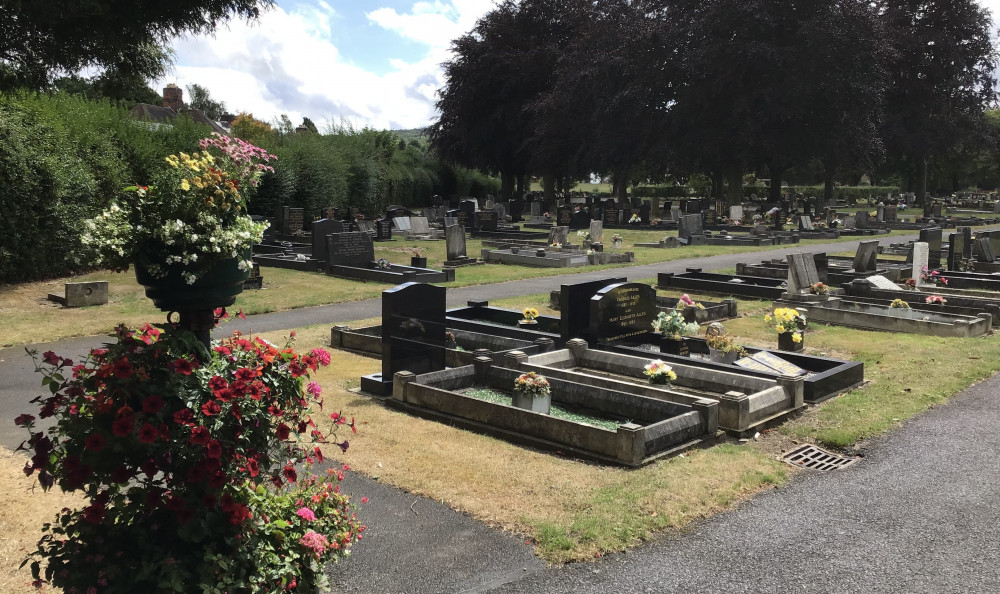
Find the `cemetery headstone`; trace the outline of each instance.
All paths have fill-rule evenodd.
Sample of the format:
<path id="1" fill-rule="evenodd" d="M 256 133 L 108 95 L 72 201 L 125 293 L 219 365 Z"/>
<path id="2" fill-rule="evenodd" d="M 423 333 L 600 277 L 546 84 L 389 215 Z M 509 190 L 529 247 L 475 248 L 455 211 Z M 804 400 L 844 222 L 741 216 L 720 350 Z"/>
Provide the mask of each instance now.
<path id="1" fill-rule="evenodd" d="M 857 226 L 855 217 L 851 215 L 845 215 L 843 218 L 843 225 L 845 229 L 855 229 Z"/>
<path id="2" fill-rule="evenodd" d="M 348 232 L 344 233 L 332 233 L 327 236 L 328 248 L 328 258 L 327 263 L 328 267 L 337 265 L 353 267 L 367 267 L 374 259 L 374 248 L 371 235 L 366 232 Z"/>
<path id="3" fill-rule="evenodd" d="M 811 254 L 799 253 L 786 254 L 788 265 L 787 288 L 787 292 L 792 295 L 802 294 L 809 291 L 810 286 L 820 281 L 814 258 Z"/>
<path id="4" fill-rule="evenodd" d="M 425 283 L 406 283 L 383 292 L 382 299 L 382 381 L 389 381 L 397 371 L 410 371 L 416 374 L 445 370 L 446 308 L 446 288 Z"/>
<path id="5" fill-rule="evenodd" d="M 398 231 L 402 232 L 406 232 L 411 230 L 411 221 L 410 217 L 396 217 L 392 219 L 394 226 Z"/>
<path id="6" fill-rule="evenodd" d="M 853 263 L 854 272 L 872 272 L 876 270 L 876 265 L 878 246 L 878 240 L 860 242 Z"/>
<path id="7" fill-rule="evenodd" d="M 476 218 L 478 225 L 478 229 L 482 231 L 497 231 L 498 222 L 497 217 L 497 212 L 494 210 L 486 210 L 476 213 Z"/>
<path id="8" fill-rule="evenodd" d="M 828 282 L 829 261 L 827 253 L 823 252 L 813 254 L 813 259 L 818 275 L 819 281 L 826 283 Z"/>
<path id="9" fill-rule="evenodd" d="M 810 216 L 803 215 L 798 218 L 800 219 L 799 226 L 800 230 L 810 231 L 814 230 L 812 219 Z"/>
<path id="10" fill-rule="evenodd" d="M 595 337 L 590 335 L 590 300 L 598 291 L 610 285 L 628 282 L 626 278 L 612 278 L 593 281 L 585 281 L 561 285 L 559 298 L 560 310 L 560 332 L 563 339 L 581 338 L 589 340 Z"/>
<path id="11" fill-rule="evenodd" d="M 898 220 L 898 207 L 893 205 L 889 205 L 884 207 L 884 223 L 896 223 Z"/>
<path id="12" fill-rule="evenodd" d="M 925 242 L 914 242 L 912 251 L 913 257 L 911 271 L 911 278 L 915 279 L 917 286 L 922 286 L 926 283 L 920 280 L 921 272 L 928 267 L 929 251 L 929 245 Z"/>
<path id="13" fill-rule="evenodd" d="M 568 226 L 559 226 L 553 227 L 549 230 L 548 244 L 551 245 L 558 242 L 560 246 L 565 246 L 568 240 L 569 228 Z"/>
<path id="14" fill-rule="evenodd" d="M 603 222 L 599 220 L 592 220 L 590 223 L 589 234 L 590 232 L 590 241 L 593 243 L 603 243 Z"/>
<path id="15" fill-rule="evenodd" d="M 672 221 L 677 222 L 679 221 L 682 214 L 680 207 L 676 206 L 671 206 L 670 211 L 670 216 Z"/>
<path id="16" fill-rule="evenodd" d="M 393 223 L 388 219 L 378 219 L 375 224 L 375 239 L 378 241 L 388 241 L 392 239 L 392 233 Z"/>
<path id="17" fill-rule="evenodd" d="M 870 213 L 867 211 L 858 211 L 855 216 L 855 223 L 858 229 L 865 229 L 869 228 L 870 220 Z"/>
<path id="18" fill-rule="evenodd" d="M 678 238 L 686 241 L 690 243 L 693 236 L 703 236 L 704 232 L 702 222 L 702 218 L 700 214 L 681 215 L 679 225 Z"/>
<path id="19" fill-rule="evenodd" d="M 603 219 L 605 224 L 611 226 L 615 226 L 621 224 L 619 217 L 620 211 L 613 205 L 611 206 L 605 206 L 604 211 L 604 217 Z"/>
<path id="20" fill-rule="evenodd" d="M 876 219 L 878 223 L 885 223 L 885 211 L 886 207 L 882 204 L 877 205 L 877 211 Z"/>
<path id="21" fill-rule="evenodd" d="M 573 208 L 566 206 L 562 206 L 557 208 L 557 224 L 563 226 L 568 226 L 572 224 L 573 220 Z"/>
<path id="22" fill-rule="evenodd" d="M 600 343 L 611 343 L 644 336 L 651 332 L 651 325 L 656 313 L 656 291 L 652 286 L 636 283 L 622 283 L 605 287 L 597 292 L 590 300 L 590 334 Z"/>
<path id="23" fill-rule="evenodd" d="M 287 235 L 293 235 L 304 230 L 304 208 L 283 207 L 283 219 L 282 234 Z"/>
<path id="24" fill-rule="evenodd" d="M 885 290 L 899 290 L 899 286 L 882 275 L 875 275 L 864 278 L 877 288 Z"/>
<path id="25" fill-rule="evenodd" d="M 532 217 L 540 217 L 543 211 L 542 207 L 542 203 L 537 201 L 532 201 L 530 205 L 530 213 Z"/>
<path id="26" fill-rule="evenodd" d="M 700 214 L 702 207 L 702 203 L 700 199 L 690 199 L 686 201 L 685 210 L 686 214 Z"/>
<path id="27" fill-rule="evenodd" d="M 446 226 L 445 231 L 447 260 L 459 260 L 467 257 L 466 248 L 466 237 L 464 227 L 457 224 L 455 225 Z"/>
<path id="28" fill-rule="evenodd" d="M 942 203 L 939 201 L 933 201 L 931 205 L 931 209 L 930 216 L 936 219 L 942 218 Z"/>
<path id="29" fill-rule="evenodd" d="M 639 215 L 643 225 L 648 225 L 650 222 L 651 205 L 650 205 L 649 201 L 644 201 L 639 208 Z"/>
<path id="30" fill-rule="evenodd" d="M 323 219 L 312 222 L 312 232 L 311 236 L 312 244 L 312 258 L 323 261 L 327 261 L 327 241 L 326 236 L 333 233 L 340 233 L 344 232 L 342 221 Z"/>
<path id="31" fill-rule="evenodd" d="M 430 234 L 429 220 L 425 217 L 410 217 L 409 221 L 411 232 L 416 235 L 426 235 Z"/>
<path id="32" fill-rule="evenodd" d="M 374 235 L 376 231 L 375 225 L 371 220 L 363 219 L 356 222 L 358 231 L 368 233 Z"/>
<path id="33" fill-rule="evenodd" d="M 928 244 L 928 261 L 927 266 L 931 269 L 936 269 L 941 267 L 942 248 L 942 238 L 943 232 L 940 227 L 931 227 L 933 228 L 921 229 L 919 232 L 919 241 Z"/>
<path id="34" fill-rule="evenodd" d="M 988 263 L 993 262 L 996 258 L 991 241 L 988 237 L 978 237 L 973 242 L 972 252 L 973 258 L 978 262 Z"/>
<path id="35" fill-rule="evenodd" d="M 731 221 L 735 222 L 742 221 L 744 216 L 744 211 L 742 205 L 738 205 L 734 206 L 729 206 L 729 217 Z"/>
<path id="36" fill-rule="evenodd" d="M 107 304 L 109 299 L 109 281 L 85 281 L 83 282 L 70 282 L 64 284 L 64 295 L 49 294 L 49 300 L 56 301 L 67 307 L 79 307 L 101 305 Z"/>

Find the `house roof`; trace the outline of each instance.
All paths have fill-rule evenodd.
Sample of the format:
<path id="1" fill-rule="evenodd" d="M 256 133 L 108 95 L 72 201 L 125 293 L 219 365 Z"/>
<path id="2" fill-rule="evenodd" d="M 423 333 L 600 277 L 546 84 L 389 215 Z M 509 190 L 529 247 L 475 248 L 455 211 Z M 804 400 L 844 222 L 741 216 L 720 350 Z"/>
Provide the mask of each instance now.
<path id="1" fill-rule="evenodd" d="M 168 124 L 172 122 L 177 118 L 179 114 L 171 108 L 141 103 L 129 110 L 129 114 L 139 120 Z M 188 108 L 182 108 L 179 113 L 190 116 L 195 122 L 209 126 L 217 133 L 228 135 L 230 132 L 211 119 L 200 110 Z"/>

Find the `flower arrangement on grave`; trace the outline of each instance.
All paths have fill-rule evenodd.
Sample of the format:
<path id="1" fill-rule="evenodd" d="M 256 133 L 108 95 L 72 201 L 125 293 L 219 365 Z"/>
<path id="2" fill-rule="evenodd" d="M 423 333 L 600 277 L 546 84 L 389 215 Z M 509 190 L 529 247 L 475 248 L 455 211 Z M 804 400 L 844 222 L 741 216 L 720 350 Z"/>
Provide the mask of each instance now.
<path id="1" fill-rule="evenodd" d="M 596 254 L 597 253 L 596 251 L 592 249 L 589 249 L 585 252 L 587 256 L 591 256 Z"/>
<path id="2" fill-rule="evenodd" d="M 947 303 L 946 299 L 939 295 L 929 295 L 925 300 L 925 304 L 939 305 L 943 305 Z"/>
<path id="3" fill-rule="evenodd" d="M 383 258 L 379 258 L 375 263 L 376 269 L 381 270 L 387 270 L 391 268 L 391 263 L 387 259 Z"/>
<path id="4" fill-rule="evenodd" d="M 829 223 L 830 228 L 835 228 L 840 226 L 844 223 L 843 222 L 840 218 L 833 218 Z"/>
<path id="5" fill-rule="evenodd" d="M 764 319 L 766 326 L 775 329 L 778 334 L 790 333 L 793 342 L 798 343 L 802 342 L 802 333 L 807 325 L 806 317 L 797 310 L 793 308 L 775 308 L 771 314 L 767 314 Z"/>
<path id="6" fill-rule="evenodd" d="M 514 391 L 533 397 L 540 397 L 549 395 L 551 392 L 551 387 L 547 379 L 543 376 L 532 371 L 521 375 L 516 378 L 514 384 Z"/>
<path id="7" fill-rule="evenodd" d="M 539 314 L 538 310 L 536 308 L 529 307 L 522 309 L 523 320 L 521 321 L 531 322 L 535 321 Z"/>
<path id="8" fill-rule="evenodd" d="M 618 233 L 614 233 L 612 236 L 612 241 L 615 242 L 621 242 L 623 241 L 623 237 L 622 235 Z"/>
<path id="9" fill-rule="evenodd" d="M 908 302 L 902 299 L 897 299 L 893 300 L 890 304 L 890 308 L 910 309 L 910 306 Z"/>
<path id="10" fill-rule="evenodd" d="M 662 333 L 664 337 L 670 340 L 679 340 L 684 336 L 692 335 L 698 332 L 699 325 L 695 323 L 688 323 L 680 311 L 675 309 L 668 312 L 660 311 L 654 319 L 651 325 L 654 331 Z"/>
<path id="11" fill-rule="evenodd" d="M 654 360 L 645 365 L 643 373 L 648 380 L 650 384 L 663 385 L 669 385 L 669 382 L 677 380 L 677 375 L 668 364 L 661 360 Z"/>
<path id="12" fill-rule="evenodd" d="M 207 348 L 190 333 L 169 329 L 162 332 L 148 324 L 135 331 L 118 326 L 115 342 L 94 350 L 80 363 L 46 352 L 36 364 L 48 393 L 33 400 L 49 429 L 35 429 L 35 416 L 23 414 L 14 421 L 28 430 L 29 438 L 20 446 L 33 454 L 25 469 L 47 490 L 55 486 L 85 498 L 83 509 L 63 509 L 38 543 L 31 566 L 36 585 L 51 583 L 67 592 L 218 591 L 236 592 L 313 591 L 326 586 L 325 563 L 346 554 L 365 529 L 356 519 L 346 496 L 339 493 L 340 471 L 320 480 L 296 465 L 324 459 L 317 442 L 330 442 L 338 427 L 346 425 L 356 432 L 354 421 L 333 413 L 334 433 L 323 433 L 311 417 L 311 406 L 321 404 L 321 386 L 308 380 L 308 373 L 330 363 L 330 355 L 320 348 L 298 355 L 288 341 L 282 349 L 259 338 L 249 339 L 238 333 Z M 346 452 L 348 441 L 337 444 Z"/>
<path id="13" fill-rule="evenodd" d="M 736 352 L 739 358 L 746 357 L 749 353 L 741 345 L 737 344 L 731 336 L 719 334 L 711 335 L 706 334 L 706 345 L 711 349 L 717 350 L 725 354 Z"/>
<path id="14" fill-rule="evenodd" d="M 693 301 L 687 294 L 682 294 L 677 303 L 676 309 L 684 309 L 689 307 L 693 307 L 697 309 L 706 309 L 701 303 Z"/>
<path id="15" fill-rule="evenodd" d="M 557 241 L 553 241 L 550 247 L 554 249 L 558 249 L 562 247 L 561 243 Z"/>
<path id="16" fill-rule="evenodd" d="M 915 290 L 917 287 L 917 283 L 916 279 L 910 278 L 906 280 L 904 284 L 904 288 L 910 290 Z"/>
<path id="17" fill-rule="evenodd" d="M 822 282 L 818 282 L 810 285 L 809 289 L 811 294 L 822 295 L 828 295 L 830 291 L 829 286 Z"/>
<path id="18" fill-rule="evenodd" d="M 630 225 L 631 224 L 636 224 L 641 223 L 641 217 L 637 214 L 632 214 L 629 220 Z"/>
<path id="19" fill-rule="evenodd" d="M 588 230 L 580 229 L 582 230 L 578 230 L 577 235 L 582 238 L 583 241 L 589 241 L 591 238 L 591 234 L 589 230 Z"/>
<path id="20" fill-rule="evenodd" d="M 939 270 L 929 270 L 926 266 L 922 266 L 920 274 L 920 279 L 925 282 L 938 286 L 948 286 L 948 281 L 946 277 L 941 276 Z"/>
<path id="21" fill-rule="evenodd" d="M 762 215 L 758 213 L 759 214 L 753 214 L 752 219 L 755 223 L 763 220 L 763 216 Z"/>
<path id="22" fill-rule="evenodd" d="M 216 265 L 225 260 L 239 258 L 239 269 L 247 273 L 253 265 L 248 256 L 252 244 L 260 241 L 268 223 L 255 223 L 246 213 L 247 199 L 265 171 L 274 171 L 267 163 L 275 157 L 262 149 L 238 139 L 215 133 L 199 142 L 199 152 L 177 154 L 166 157 L 164 166 L 154 174 L 150 185 L 125 187 L 126 197 L 114 201 L 98 216 L 84 222 L 84 231 L 81 236 L 82 247 L 78 262 L 123 271 L 132 264 L 141 265 L 154 279 L 165 278 L 171 270 L 179 270 L 186 284 L 193 284 Z"/>

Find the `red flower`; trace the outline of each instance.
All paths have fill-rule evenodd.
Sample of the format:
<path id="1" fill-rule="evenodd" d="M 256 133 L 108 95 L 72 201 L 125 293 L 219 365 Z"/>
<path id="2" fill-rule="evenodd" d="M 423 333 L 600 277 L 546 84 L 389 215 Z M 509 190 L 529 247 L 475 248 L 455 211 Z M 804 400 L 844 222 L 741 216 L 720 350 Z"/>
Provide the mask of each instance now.
<path id="1" fill-rule="evenodd" d="M 106 445 L 106 439 L 100 434 L 95 433 L 88 437 L 85 442 L 85 449 L 96 452 L 103 450 Z"/>
<path id="2" fill-rule="evenodd" d="M 212 400 L 203 404 L 201 408 L 202 413 L 207 416 L 213 416 L 218 415 L 221 411 L 221 405 L 216 400 Z"/>
<path id="3" fill-rule="evenodd" d="M 246 464 L 246 468 L 249 473 L 251 477 L 255 477 L 259 475 L 259 467 L 258 463 L 256 459 L 248 459 Z"/>
<path id="4" fill-rule="evenodd" d="M 95 503 L 84 509 L 84 520 L 93 524 L 97 524 L 101 522 L 105 514 L 105 505 L 100 503 Z"/>
<path id="5" fill-rule="evenodd" d="M 211 437 L 209 430 L 203 426 L 197 426 L 192 429 L 192 434 L 190 440 L 191 444 L 201 445 L 205 445 L 210 441 Z"/>
<path id="6" fill-rule="evenodd" d="M 162 398 L 152 394 L 143 401 L 143 412 L 150 414 L 155 414 L 163 408 L 164 402 Z"/>
<path id="7" fill-rule="evenodd" d="M 217 392 L 224 389 L 228 387 L 228 382 L 223 378 L 217 375 L 211 378 L 208 383 L 209 388 L 214 392 Z"/>
<path id="8" fill-rule="evenodd" d="M 133 475 L 125 465 L 120 465 L 114 469 L 111 474 L 111 481 L 115 483 L 123 484 L 128 482 L 133 476 Z"/>
<path id="9" fill-rule="evenodd" d="M 279 440 L 286 441 L 290 436 L 290 429 L 287 424 L 282 423 L 277 426 L 276 430 L 276 434 Z"/>
<path id="10" fill-rule="evenodd" d="M 286 465 L 283 470 L 282 473 L 284 477 L 288 482 L 292 483 L 296 482 L 297 478 L 297 473 L 294 467 L 290 465 Z"/>
<path id="11" fill-rule="evenodd" d="M 176 373 L 183 375 L 190 375 L 194 368 L 193 364 L 189 361 L 182 358 L 178 358 L 171 364 L 172 370 Z"/>
<path id="12" fill-rule="evenodd" d="M 247 368 L 242 368 L 236 371 L 236 379 L 244 381 L 248 381 L 252 380 L 257 377 L 257 371 Z"/>
<path id="13" fill-rule="evenodd" d="M 246 315 L 242 312 L 242 309 L 240 309 L 237 314 L 237 316 L 244 320 L 246 319 Z"/>
<path id="14" fill-rule="evenodd" d="M 132 372 L 132 368 L 126 357 L 116 361 L 113 365 L 113 372 L 115 377 L 123 379 L 131 376 Z"/>
<path id="15" fill-rule="evenodd" d="M 323 454 L 321 450 L 317 445 L 314 449 L 314 453 L 319 463 L 322 463 L 324 459 Z"/>
<path id="16" fill-rule="evenodd" d="M 159 436 L 159 430 L 153 425 L 149 423 L 144 423 L 139 429 L 138 434 L 140 442 L 148 444 L 156 442 Z"/>
<path id="17" fill-rule="evenodd" d="M 212 439 L 205 445 L 206 451 L 206 455 L 208 458 L 217 459 L 222 456 L 222 448 L 220 443 L 218 440 Z"/>
<path id="18" fill-rule="evenodd" d="M 14 419 L 15 425 L 23 427 L 27 426 L 34 422 L 35 418 L 33 415 L 27 414 L 22 414 Z"/>
<path id="19" fill-rule="evenodd" d="M 43 362 L 47 364 L 55 366 L 61 364 L 61 358 L 52 351 L 47 351 L 43 353 Z"/>
<path id="20" fill-rule="evenodd" d="M 230 523 L 233 525 L 238 525 L 251 517 L 251 515 L 247 506 L 243 504 L 236 504 L 230 515 Z"/>
<path id="21" fill-rule="evenodd" d="M 183 425 L 188 425 L 192 424 L 193 412 L 189 409 L 185 408 L 175 412 L 173 415 L 173 419 L 175 423 Z"/>
<path id="22" fill-rule="evenodd" d="M 124 437 L 130 436 L 134 429 L 134 418 L 131 416 L 122 416 L 115 420 L 112 425 L 112 432 L 115 436 Z"/>

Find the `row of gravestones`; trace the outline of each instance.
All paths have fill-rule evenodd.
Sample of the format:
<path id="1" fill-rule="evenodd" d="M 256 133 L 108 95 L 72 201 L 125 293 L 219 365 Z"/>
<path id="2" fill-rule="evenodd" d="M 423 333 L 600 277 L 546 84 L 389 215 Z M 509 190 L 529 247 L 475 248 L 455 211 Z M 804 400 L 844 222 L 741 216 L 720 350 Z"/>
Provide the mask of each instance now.
<path id="1" fill-rule="evenodd" d="M 446 288 L 424 283 L 407 283 L 382 293 L 382 381 L 390 381 L 396 372 L 405 370 L 418 374 L 445 369 L 446 311 Z M 652 323 L 657 313 L 655 289 L 648 285 L 625 282 L 624 277 L 562 285 L 560 295 L 561 312 L 560 331 L 563 339 L 582 338 L 597 343 L 635 342 L 651 332 Z"/>

